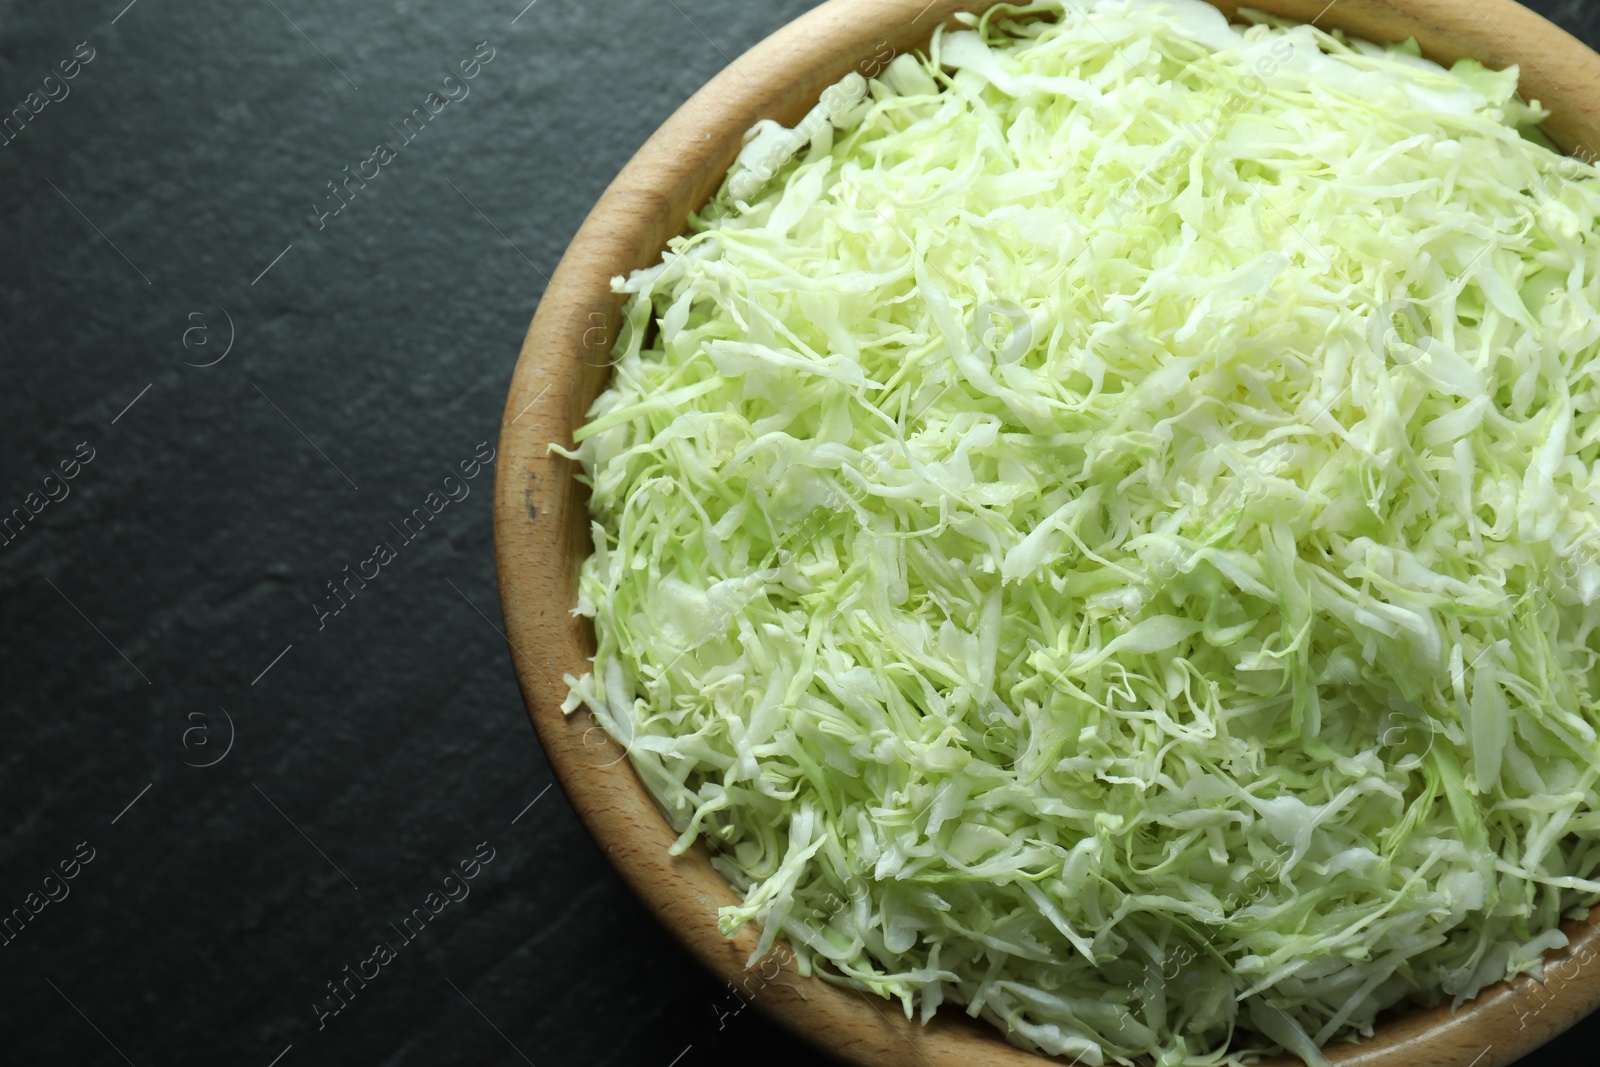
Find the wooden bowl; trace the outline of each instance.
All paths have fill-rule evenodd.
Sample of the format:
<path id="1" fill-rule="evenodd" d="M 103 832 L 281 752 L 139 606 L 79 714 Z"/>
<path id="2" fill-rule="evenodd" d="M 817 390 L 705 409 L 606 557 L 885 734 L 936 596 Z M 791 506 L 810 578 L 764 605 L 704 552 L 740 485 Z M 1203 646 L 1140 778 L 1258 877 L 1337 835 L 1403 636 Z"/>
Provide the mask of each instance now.
<path id="1" fill-rule="evenodd" d="M 794 1032 L 852 1063 L 901 1067 L 1022 1067 L 1064 1062 L 1016 1049 L 988 1025 L 943 1013 L 926 1027 L 906 1021 L 896 1005 L 798 974 L 791 954 L 744 971 L 757 936 L 752 925 L 730 941 L 716 929 L 716 910 L 737 898 L 700 847 L 676 860 L 667 854 L 675 835 L 616 746 L 587 714 L 563 715 L 564 674 L 584 675 L 595 646 L 588 621 L 572 615 L 579 564 L 591 551 L 584 492 L 574 479 L 575 465 L 546 451 L 550 441 L 566 443 L 605 382 L 609 352 L 619 324 L 621 299 L 610 291 L 609 279 L 657 263 L 666 243 L 719 185 L 748 128 L 761 118 L 796 122 L 828 86 L 873 56 L 920 47 L 955 12 L 985 10 L 992 0 L 830 0 L 760 43 L 697 92 L 650 138 L 610 185 L 573 240 L 537 308 L 515 371 L 502 430 L 495 495 L 495 538 L 502 604 L 517 674 L 530 715 L 568 797 L 617 870 L 662 922 L 709 968 Z M 1553 113 L 1545 129 L 1564 149 L 1600 150 L 1600 55 L 1510 0 L 1255 0 L 1246 5 L 1380 42 L 1415 36 L 1428 56 L 1445 64 L 1467 55 L 1497 68 L 1519 63 L 1523 96 L 1541 101 Z M 1600 1003 L 1600 917 L 1567 925 L 1572 946 L 1547 958 L 1547 984 L 1524 979 L 1491 987 L 1455 1014 L 1445 1007 L 1387 1019 L 1370 1041 L 1330 1047 L 1329 1059 L 1351 1067 L 1496 1067 L 1510 1063 L 1573 1024 Z M 1240 4 L 1211 0 L 1231 17 Z"/>

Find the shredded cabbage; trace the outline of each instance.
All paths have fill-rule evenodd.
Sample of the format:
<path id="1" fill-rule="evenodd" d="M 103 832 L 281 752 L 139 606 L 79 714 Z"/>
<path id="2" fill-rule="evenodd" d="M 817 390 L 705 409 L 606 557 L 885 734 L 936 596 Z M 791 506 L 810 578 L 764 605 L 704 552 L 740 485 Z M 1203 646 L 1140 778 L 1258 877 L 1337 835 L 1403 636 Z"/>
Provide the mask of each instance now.
<path id="1" fill-rule="evenodd" d="M 1593 167 L 1560 156 L 1532 129 L 1545 113 L 1515 98 L 1517 74 L 1463 61 L 1447 72 L 1406 45 L 1383 47 L 1276 20 L 1235 27 L 1198 0 L 998 8 L 871 73 L 849 75 L 795 129 L 760 123 L 720 191 L 656 266 L 614 283 L 630 296 L 611 381 L 569 450 L 592 489 L 594 555 L 583 564 L 578 612 L 594 617 L 598 653 L 565 708 L 586 708 L 620 741 L 687 847 L 701 840 L 744 900 L 720 915 L 724 932 L 757 922 L 762 952 L 784 937 L 806 971 L 895 1000 L 924 1021 L 946 1001 L 995 1023 L 1014 1042 L 1089 1063 L 1234 1064 L 1283 1048 L 1322 1064 L 1318 1046 L 1368 1033 L 1385 1006 L 1465 999 L 1566 943 L 1558 923 L 1600 898 L 1600 711 L 1597 707 L 1600 407 L 1600 182 Z"/>

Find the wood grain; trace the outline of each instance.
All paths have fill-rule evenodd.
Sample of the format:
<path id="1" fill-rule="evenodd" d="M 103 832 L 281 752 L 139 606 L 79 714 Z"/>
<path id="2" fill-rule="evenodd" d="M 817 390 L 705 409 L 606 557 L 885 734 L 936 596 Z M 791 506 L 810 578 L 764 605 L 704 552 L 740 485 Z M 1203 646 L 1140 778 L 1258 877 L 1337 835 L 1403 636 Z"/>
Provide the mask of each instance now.
<path id="1" fill-rule="evenodd" d="M 770 980 L 743 969 L 757 936 L 750 927 L 730 941 L 715 929 L 716 908 L 736 899 L 701 847 L 676 860 L 667 855 L 674 835 L 617 747 L 585 715 L 563 716 L 564 676 L 586 673 L 594 642 L 587 623 L 573 616 L 578 565 L 591 549 L 584 496 L 569 462 L 546 451 L 549 441 L 565 443 L 603 384 L 621 307 L 608 279 L 656 263 L 665 244 L 718 186 L 747 129 L 762 117 L 795 123 L 827 87 L 886 46 L 899 51 L 925 44 L 935 26 L 961 11 L 982 11 L 989 0 L 830 0 L 741 56 L 681 107 L 622 170 L 580 228 L 544 293 L 523 345 L 507 401 L 495 495 L 496 556 L 511 653 L 529 713 L 569 799 L 620 874 L 666 927 L 717 975 L 746 989 L 750 1000 L 799 1035 L 853 1063 L 886 1067 L 1018 1067 L 1056 1062 L 1009 1046 L 987 1025 L 943 1014 L 926 1028 L 906 1021 L 896 1005 L 798 975 L 788 958 Z M 1383 42 L 1415 36 L 1426 54 L 1445 63 L 1470 55 L 1496 68 L 1519 64 L 1524 95 L 1541 101 L 1553 113 L 1545 129 L 1565 148 L 1600 152 L 1600 58 L 1558 28 L 1507 0 L 1255 0 L 1245 5 Z M 1592 920 L 1567 924 L 1573 947 L 1550 956 L 1550 982 L 1495 986 L 1454 1014 L 1446 1007 L 1387 1020 L 1373 1039 L 1328 1050 L 1332 1061 L 1350 1067 L 1503 1067 L 1574 1023 L 1600 1003 L 1600 931 Z M 1213 0 L 1231 16 L 1239 4 Z"/>

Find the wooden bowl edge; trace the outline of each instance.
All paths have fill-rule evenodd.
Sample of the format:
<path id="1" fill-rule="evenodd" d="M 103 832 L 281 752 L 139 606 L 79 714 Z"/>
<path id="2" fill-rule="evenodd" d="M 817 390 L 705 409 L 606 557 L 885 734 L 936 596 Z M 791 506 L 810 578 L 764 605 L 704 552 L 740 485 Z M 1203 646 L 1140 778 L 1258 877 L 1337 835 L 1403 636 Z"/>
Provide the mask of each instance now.
<path id="1" fill-rule="evenodd" d="M 665 851 L 675 836 L 617 747 L 591 724 L 562 715 L 563 675 L 586 672 L 593 636 L 567 609 L 574 602 L 576 562 L 590 550 L 581 494 L 571 491 L 575 464 L 544 450 L 550 440 L 570 444 L 570 435 L 601 386 L 622 300 L 609 291 L 610 276 L 655 263 L 667 240 L 682 231 L 686 213 L 713 193 L 737 149 L 739 137 L 758 117 L 793 122 L 826 87 L 887 43 L 898 50 L 924 43 L 934 27 L 959 11 L 982 11 L 990 0 L 831 0 L 772 34 L 705 85 L 652 136 L 614 180 L 580 228 L 542 296 L 519 355 L 502 424 L 494 506 L 496 559 L 509 648 L 529 714 L 565 792 L 611 864 L 659 920 L 714 973 L 744 989 L 756 1005 L 800 1036 L 855 1063 L 888 1067 L 1012 1067 L 1056 1061 L 1006 1044 L 996 1030 L 941 1017 L 925 1028 L 904 1019 L 898 1006 L 797 974 L 791 958 L 771 980 L 743 969 L 757 936 L 750 928 L 729 941 L 715 929 L 715 907 L 736 898 L 701 847 L 674 861 Z M 1259 8 L 1377 40 L 1416 35 L 1427 53 L 1446 63 L 1465 53 L 1497 66 L 1520 62 L 1525 94 L 1562 108 L 1547 128 L 1562 146 L 1600 150 L 1600 75 L 1600 58 L 1574 38 L 1511 0 L 1338 0 L 1263 0 L 1243 4 L 1210 0 L 1232 17 L 1240 6 Z M 1447 1005 L 1391 1020 L 1370 1040 L 1325 1050 L 1341 1067 L 1502 1067 L 1574 1024 L 1600 1003 L 1600 915 L 1567 925 L 1573 945 L 1547 956 L 1549 966 L 1570 968 L 1547 1000 L 1530 979 L 1496 984 L 1455 1014 Z M 1299 1058 L 1282 1057 L 1269 1067 L 1299 1064 Z"/>

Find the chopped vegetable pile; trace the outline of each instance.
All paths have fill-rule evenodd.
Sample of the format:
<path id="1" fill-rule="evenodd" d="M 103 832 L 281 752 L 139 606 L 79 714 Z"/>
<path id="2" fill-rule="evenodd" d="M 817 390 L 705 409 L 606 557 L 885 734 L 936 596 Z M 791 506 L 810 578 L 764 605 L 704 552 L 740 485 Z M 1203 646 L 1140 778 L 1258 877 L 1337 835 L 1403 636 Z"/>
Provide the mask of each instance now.
<path id="1" fill-rule="evenodd" d="M 797 128 L 758 124 L 720 191 L 656 266 L 615 283 L 630 295 L 611 381 L 575 437 L 595 521 L 577 611 L 594 617 L 598 651 L 565 708 L 586 707 L 619 741 L 688 846 L 702 840 L 744 900 L 720 916 L 725 934 L 757 922 L 762 952 L 783 937 L 807 971 L 894 999 L 925 1021 L 945 1001 L 994 1022 L 1013 1041 L 1088 1063 L 1234 1064 L 1283 1047 L 1319 1064 L 1318 1045 L 1367 1033 L 1386 1005 L 1466 998 L 1566 943 L 1558 923 L 1600 898 L 1600 633 L 1600 242 L 1596 169 L 1558 154 L 1533 127 L 1545 113 L 1516 99 L 1517 71 L 1425 62 L 1411 44 L 1381 47 L 1287 22 L 1234 26 L 1196 0 L 1002 8 L 837 84 Z"/>

